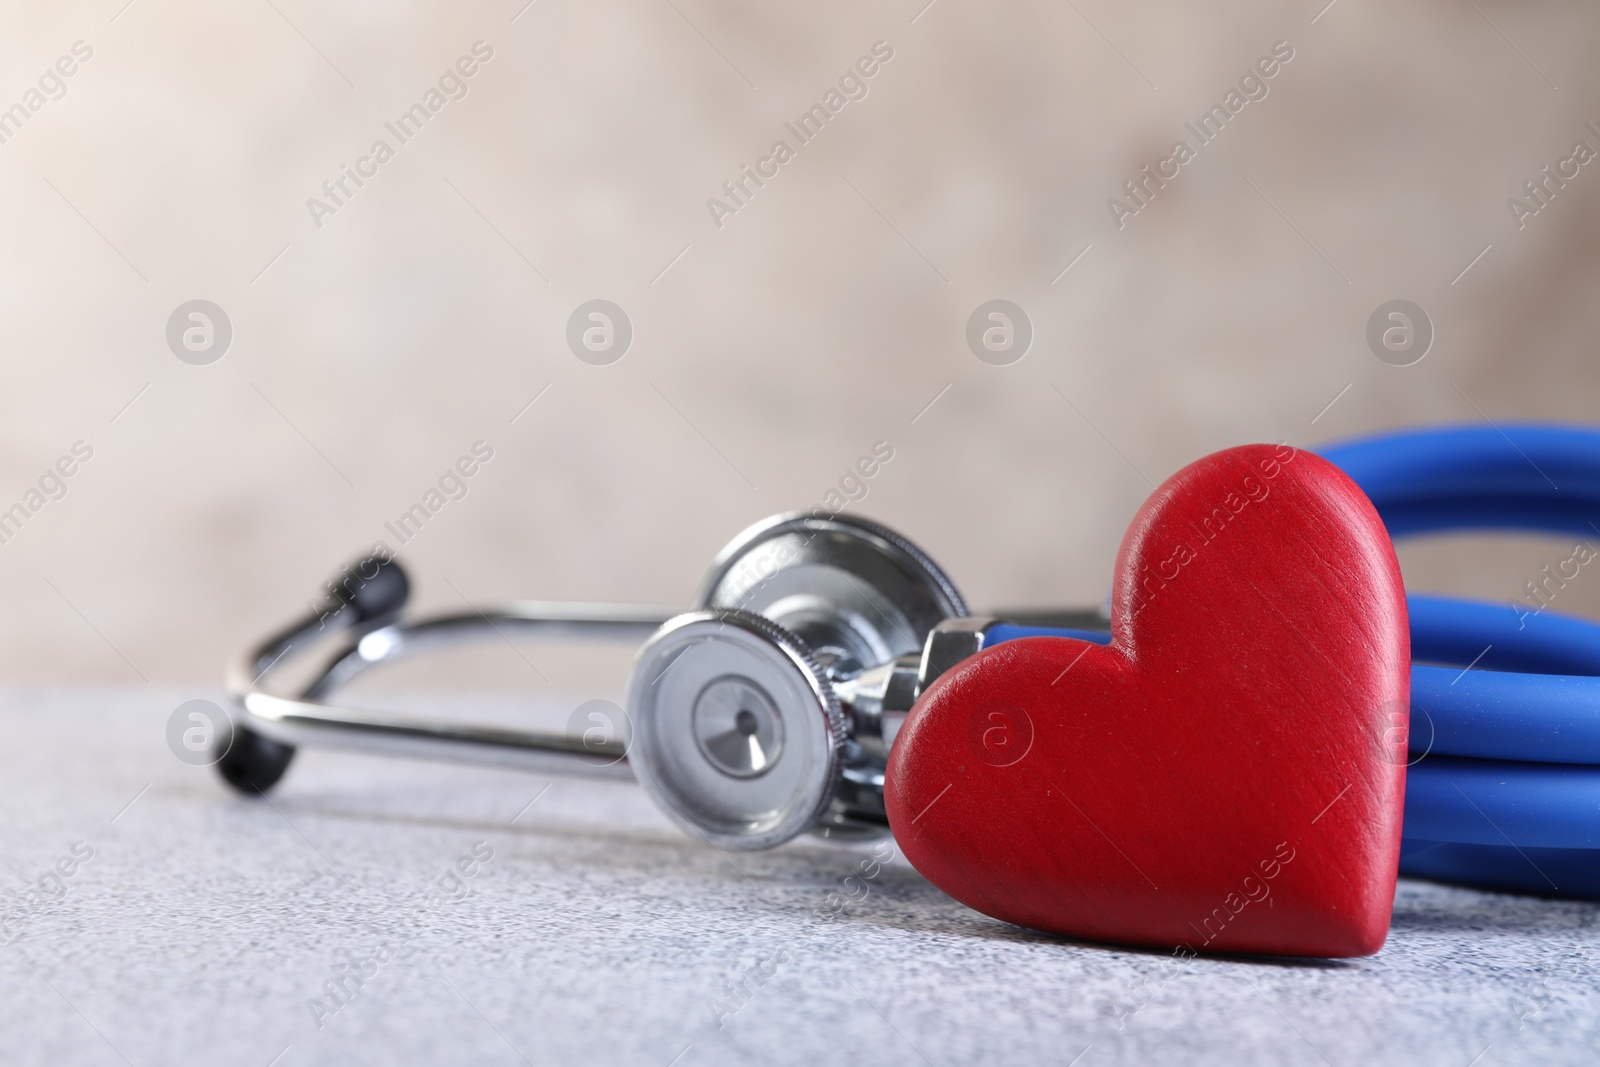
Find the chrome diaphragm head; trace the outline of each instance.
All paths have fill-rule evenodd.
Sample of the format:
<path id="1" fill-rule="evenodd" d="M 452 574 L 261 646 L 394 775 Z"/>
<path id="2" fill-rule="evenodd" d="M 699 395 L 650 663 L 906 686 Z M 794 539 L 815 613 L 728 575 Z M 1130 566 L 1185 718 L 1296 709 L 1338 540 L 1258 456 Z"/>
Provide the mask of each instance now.
<path id="1" fill-rule="evenodd" d="M 846 732 L 843 714 L 823 668 L 800 638 L 765 617 L 737 609 L 708 609 L 686 613 L 668 622 L 639 651 L 624 699 L 635 730 L 628 757 L 639 780 L 663 811 L 691 834 L 722 848 L 752 850 L 773 847 L 813 827 L 826 813 L 838 790 Z"/>
<path id="2" fill-rule="evenodd" d="M 791 513 L 772 517 L 747 528 L 721 551 L 703 582 L 695 606 L 706 608 L 741 608 L 773 620 L 800 637 L 836 675 L 845 675 L 920 651 L 928 633 L 944 618 L 967 615 L 966 605 L 950 578 L 921 550 L 895 531 L 871 521 L 844 515 Z"/>
<path id="3" fill-rule="evenodd" d="M 921 652 L 928 634 L 941 620 L 967 611 L 951 580 L 916 546 L 886 527 L 850 516 L 795 513 L 769 518 L 739 534 L 719 555 L 701 587 L 696 610 L 669 621 L 638 653 L 626 700 L 635 733 L 628 757 L 643 785 L 666 813 L 686 829 L 723 848 L 765 849 L 808 830 L 834 837 L 886 833 L 882 803 L 884 747 L 856 743 L 858 708 L 841 708 L 838 686 L 850 689 L 862 672 Z"/>

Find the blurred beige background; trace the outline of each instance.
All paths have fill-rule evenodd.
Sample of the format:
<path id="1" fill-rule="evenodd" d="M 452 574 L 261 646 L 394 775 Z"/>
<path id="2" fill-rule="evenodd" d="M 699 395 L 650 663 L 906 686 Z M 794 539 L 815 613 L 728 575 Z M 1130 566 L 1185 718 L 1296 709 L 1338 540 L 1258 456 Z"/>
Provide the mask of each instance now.
<path id="1" fill-rule="evenodd" d="M 1505 202 L 1600 122 L 1600 9 L 1575 2 L 1269 3 L 734 3 L 721 0 L 550 0 L 443 4 L 112 1 L 6 5 L 0 17 L 0 108 L 21 101 L 78 41 L 93 54 L 0 145 L 0 508 L 15 502 L 80 439 L 94 456 L 0 551 L 0 671 L 8 683 L 214 684 L 229 655 L 297 610 L 336 566 L 377 539 L 480 439 L 494 456 L 403 551 L 424 607 L 518 596 L 684 603 L 717 547 L 764 514 L 814 505 L 877 440 L 895 451 L 853 510 L 899 527 L 944 562 L 975 606 L 1098 601 L 1125 523 L 1154 482 L 1208 451 L 1259 439 L 1310 445 L 1390 426 L 1528 418 L 1596 419 L 1600 168 L 1587 167 L 1520 231 Z M 1415 586 L 1506 598 L 1566 548 L 1558 541 L 1467 538 L 1403 553 Z M 1106 205 L 1281 40 L 1295 58 L 1120 231 Z M 769 147 L 880 40 L 894 51 L 854 100 L 719 229 L 705 202 Z M 1393 297 L 1420 303 L 1437 331 L 1427 358 L 1408 368 L 1380 363 L 1363 340 L 1368 314 Z M 1031 319 L 1035 339 L 1020 363 L 991 367 L 966 347 L 967 316 L 992 297 L 1015 301 Z M 569 352 L 564 331 L 575 307 L 599 297 L 625 308 L 634 338 L 620 362 L 594 367 Z M 190 366 L 167 348 L 167 317 L 192 298 L 223 307 L 234 337 L 219 362 Z M 480 40 L 493 54 L 407 144 L 385 130 Z M 318 227 L 306 202 L 382 137 L 396 153 Z M 1587 577 L 1558 608 L 1600 612 L 1600 579 Z"/>

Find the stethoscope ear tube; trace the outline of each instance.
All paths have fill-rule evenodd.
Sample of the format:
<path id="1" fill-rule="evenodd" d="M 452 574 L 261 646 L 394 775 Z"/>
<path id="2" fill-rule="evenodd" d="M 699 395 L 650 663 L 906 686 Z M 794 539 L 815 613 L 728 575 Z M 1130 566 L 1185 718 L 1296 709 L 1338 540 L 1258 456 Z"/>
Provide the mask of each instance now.
<path id="1" fill-rule="evenodd" d="M 564 735 L 509 730 L 460 722 L 391 715 L 332 705 L 325 699 L 364 671 L 421 651 L 487 639 L 506 641 L 512 635 L 641 641 L 678 612 L 674 609 L 629 605 L 546 604 L 524 602 L 407 622 L 398 619 L 410 589 L 402 565 L 387 556 L 365 558 L 344 568 L 328 585 L 328 595 L 304 617 L 252 648 L 229 669 L 225 683 L 240 712 L 238 721 L 218 739 L 217 771 L 232 787 L 248 795 L 265 794 L 285 774 L 299 745 L 315 745 L 410 757 L 465 761 L 545 773 L 631 779 L 622 742 L 608 739 L 596 745 Z M 344 635 L 347 641 L 297 693 L 285 695 L 268 690 L 268 677 L 311 649 Z"/>

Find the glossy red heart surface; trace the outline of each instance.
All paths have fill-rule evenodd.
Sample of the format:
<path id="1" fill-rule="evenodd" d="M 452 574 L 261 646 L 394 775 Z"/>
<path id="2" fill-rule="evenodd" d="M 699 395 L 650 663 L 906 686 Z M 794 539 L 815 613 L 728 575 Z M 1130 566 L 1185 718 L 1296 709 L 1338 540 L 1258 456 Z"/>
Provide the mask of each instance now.
<path id="1" fill-rule="evenodd" d="M 994 645 L 947 671 L 920 697 L 894 742 L 886 777 L 888 819 L 905 856 L 934 884 L 969 907 L 1009 923 L 1093 940 L 1203 952 L 1338 957 L 1374 954 L 1386 938 L 1395 887 L 1403 808 L 1410 649 L 1403 585 L 1391 542 L 1372 504 L 1347 476 L 1319 456 L 1285 446 L 1251 445 L 1210 455 L 1175 474 L 1145 502 L 1125 537 L 1115 566 L 1109 646 L 1058 637 L 1030 637 Z"/>

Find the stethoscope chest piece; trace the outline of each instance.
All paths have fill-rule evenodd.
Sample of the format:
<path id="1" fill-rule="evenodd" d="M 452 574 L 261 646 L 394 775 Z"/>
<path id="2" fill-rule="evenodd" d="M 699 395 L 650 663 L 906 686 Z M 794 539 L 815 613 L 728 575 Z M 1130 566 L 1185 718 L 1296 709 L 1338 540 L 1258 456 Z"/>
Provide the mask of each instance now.
<path id="1" fill-rule="evenodd" d="M 639 651 L 625 699 L 635 729 L 629 760 L 641 783 L 666 814 L 693 835 L 725 848 L 760 849 L 777 845 L 814 826 L 826 814 L 837 793 L 847 727 L 826 672 L 805 643 L 784 628 L 759 615 L 736 609 L 709 609 L 687 613 L 669 622 Z"/>
<path id="2" fill-rule="evenodd" d="M 696 602 L 699 608 L 741 608 L 777 622 L 813 650 L 835 678 L 909 654 L 920 654 L 927 634 L 946 617 L 967 615 L 965 604 L 950 578 L 922 551 L 899 534 L 876 523 L 852 517 L 791 514 L 769 518 L 745 530 L 721 551 L 703 582 Z"/>
<path id="3" fill-rule="evenodd" d="M 641 783 L 674 822 L 720 847 L 744 850 L 770 848 L 806 831 L 849 836 L 881 833 L 882 756 L 864 752 L 838 695 L 865 671 L 920 652 L 929 632 L 942 620 L 967 611 L 951 580 L 920 549 L 889 529 L 861 519 L 790 514 L 763 521 L 743 532 L 721 552 L 701 586 L 698 609 L 671 620 L 639 650 L 625 702 L 635 734 L 628 758 Z"/>

